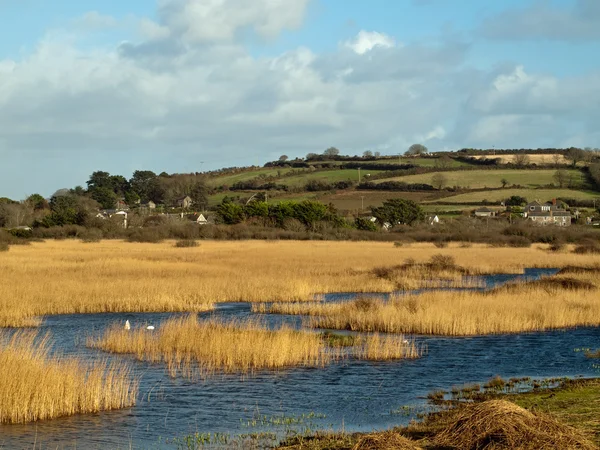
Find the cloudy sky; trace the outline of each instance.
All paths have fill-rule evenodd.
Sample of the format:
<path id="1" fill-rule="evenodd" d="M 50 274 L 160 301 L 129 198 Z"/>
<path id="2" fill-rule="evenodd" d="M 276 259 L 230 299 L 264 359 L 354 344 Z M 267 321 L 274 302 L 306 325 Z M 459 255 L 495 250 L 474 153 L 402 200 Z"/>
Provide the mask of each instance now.
<path id="1" fill-rule="evenodd" d="M 58 188 L 84 184 L 92 170 L 103 170 L 128 176 L 136 169 L 173 172 L 186 172 L 262 163 L 285 154 L 298 157 L 336 145 L 344 153 L 359 154 L 368 149 L 396 155 L 417 141 L 434 151 L 467 147 L 600 147 L 600 0 L 124 0 L 0 0 L 0 195 L 19 199 L 36 191 L 48 196 Z"/>

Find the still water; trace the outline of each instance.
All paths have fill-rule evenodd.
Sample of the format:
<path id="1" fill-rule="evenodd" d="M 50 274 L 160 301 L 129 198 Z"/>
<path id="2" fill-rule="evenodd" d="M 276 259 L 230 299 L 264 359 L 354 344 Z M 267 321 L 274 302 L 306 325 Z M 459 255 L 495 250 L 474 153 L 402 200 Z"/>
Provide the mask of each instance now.
<path id="1" fill-rule="evenodd" d="M 162 365 L 139 362 L 129 358 L 141 380 L 138 404 L 130 409 L 91 415 L 85 415 L 20 426 L 0 426 L 0 449 L 40 448 L 121 449 L 149 449 L 178 448 L 171 440 L 195 433 L 218 432 L 236 435 L 261 431 L 282 432 L 283 426 L 251 421 L 259 417 L 266 417 L 268 422 L 277 422 L 277 417 L 285 417 L 292 421 L 303 415 L 313 416 L 295 425 L 300 432 L 304 427 L 368 431 L 406 423 L 410 417 L 403 412 L 423 410 L 427 392 L 470 382 L 484 382 L 494 376 L 512 377 L 599 376 L 595 363 L 573 349 L 584 347 L 599 348 L 600 328 L 581 328 L 563 331 L 464 338 L 417 337 L 417 341 L 427 345 L 428 353 L 419 360 L 378 363 L 347 359 L 322 368 L 293 368 L 279 372 L 263 372 L 253 376 L 221 375 L 195 382 L 170 378 Z M 64 354 L 106 359 L 107 354 L 85 348 L 85 336 L 99 333 L 115 321 L 158 325 L 174 314 L 100 314 L 47 317 L 41 329 L 52 333 L 56 349 Z M 206 317 L 241 318 L 255 316 L 247 303 L 220 304 L 215 311 L 200 315 Z M 547 270 L 528 270 L 525 275 L 498 275 L 484 278 L 489 288 L 518 278 L 536 278 L 554 273 Z M 301 327 L 301 318 L 292 316 L 263 316 L 266 322 L 273 325 L 285 323 Z M 327 295 L 325 301 L 353 298 L 352 294 Z"/>

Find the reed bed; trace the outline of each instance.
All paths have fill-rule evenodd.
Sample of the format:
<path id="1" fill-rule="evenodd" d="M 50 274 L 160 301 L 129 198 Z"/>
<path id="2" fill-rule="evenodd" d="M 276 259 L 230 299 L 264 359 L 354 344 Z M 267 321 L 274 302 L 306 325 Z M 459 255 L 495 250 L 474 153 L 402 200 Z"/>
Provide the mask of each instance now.
<path id="1" fill-rule="evenodd" d="M 21 331 L 10 337 L 0 335 L 0 406 L 0 423 L 9 424 L 18 424 L 50 419 L 77 414 L 103 411 L 129 407 L 135 404 L 138 388 L 138 381 L 132 378 L 131 372 L 127 365 L 102 362 L 87 364 L 79 360 L 51 356 L 49 336 L 38 337 L 36 333 Z"/>
<path id="2" fill-rule="evenodd" d="M 436 255 L 448 256 L 469 275 L 512 272 L 519 273 L 526 267 L 557 267 L 591 265 L 597 260 L 597 255 L 558 254 L 541 250 L 548 246 L 535 246 L 523 249 L 495 248 L 479 245 L 463 248 L 456 244 L 440 249 L 431 244 L 406 244 L 399 248 L 390 243 L 372 242 L 322 242 L 206 241 L 199 247 L 182 250 L 174 247 L 173 242 L 152 244 L 106 241 L 85 244 L 78 241 L 50 241 L 26 246 L 16 246 L 0 255 L 0 273 L 4 274 L 0 288 L 0 327 L 36 326 L 40 316 L 56 314 L 116 312 L 200 312 L 211 308 L 214 303 L 232 301 L 263 302 L 311 301 L 316 294 L 338 292 L 392 292 L 400 287 L 410 289 L 428 286 L 437 279 L 452 284 L 464 286 L 463 272 L 432 270 L 426 269 Z M 402 266 L 412 259 L 413 269 L 393 270 L 390 276 L 382 276 L 376 269 Z"/>
<path id="3" fill-rule="evenodd" d="M 583 326 L 600 326 L 600 290 L 592 282 L 594 275 L 585 273 L 574 277 L 558 276 L 545 282 L 523 283 L 504 287 L 488 292 L 461 291 L 439 291 L 393 298 L 388 301 L 361 298 L 355 301 L 339 303 L 277 303 L 270 305 L 258 305 L 254 308 L 256 312 L 305 315 L 307 325 L 315 328 L 336 329 L 371 332 L 458 336 L 529 332 Z"/>
<path id="4" fill-rule="evenodd" d="M 167 320 L 156 332 L 149 332 L 145 329 L 125 330 L 121 324 L 113 324 L 101 337 L 88 339 L 88 346 L 113 353 L 132 354 L 139 360 L 165 363 L 171 376 L 181 375 L 192 377 L 197 373 L 204 375 L 220 371 L 226 373 L 249 373 L 262 369 L 281 369 L 292 366 L 323 366 L 331 360 L 332 354 L 326 350 L 321 337 L 317 334 L 283 327 L 275 330 L 270 330 L 257 320 L 243 321 L 224 321 L 213 319 L 206 321 L 198 321 L 197 317 L 193 315 L 188 317 Z"/>

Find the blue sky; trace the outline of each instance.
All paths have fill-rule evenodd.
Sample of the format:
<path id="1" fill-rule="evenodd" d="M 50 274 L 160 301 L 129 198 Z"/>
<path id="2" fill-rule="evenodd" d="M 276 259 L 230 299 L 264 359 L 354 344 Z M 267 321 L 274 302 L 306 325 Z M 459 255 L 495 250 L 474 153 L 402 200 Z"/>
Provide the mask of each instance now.
<path id="1" fill-rule="evenodd" d="M 129 176 L 134 169 L 174 172 L 190 172 L 229 166 L 262 163 L 283 153 L 296 157 L 335 145 L 351 155 L 372 148 L 395 155 L 414 142 L 424 142 L 432 151 L 468 147 L 562 147 L 571 145 L 600 147 L 600 68 L 596 55 L 600 54 L 600 3 L 596 0 L 369 0 L 145 0 L 82 0 L 76 1 L 0 0 L 0 195 L 19 199 L 36 191 L 48 196 L 60 188 L 84 184 L 92 170 L 104 170 Z"/>

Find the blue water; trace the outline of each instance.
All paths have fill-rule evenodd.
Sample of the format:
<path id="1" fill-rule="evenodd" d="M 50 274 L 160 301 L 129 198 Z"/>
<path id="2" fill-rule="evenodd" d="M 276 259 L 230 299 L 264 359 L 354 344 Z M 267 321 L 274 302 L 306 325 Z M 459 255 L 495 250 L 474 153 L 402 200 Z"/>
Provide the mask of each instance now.
<path id="1" fill-rule="evenodd" d="M 378 363 L 349 359 L 321 368 L 294 368 L 279 372 L 263 372 L 245 379 L 237 375 L 220 375 L 194 382 L 179 378 L 170 378 L 161 364 L 153 365 L 121 357 L 130 361 L 142 380 L 138 404 L 130 409 L 91 415 L 85 415 L 26 425 L 0 426 L 0 448 L 7 449 L 36 448 L 114 449 L 119 448 L 150 449 L 177 448 L 165 440 L 200 432 L 225 432 L 233 435 L 260 430 L 243 425 L 256 416 L 298 416 L 312 411 L 326 417 L 310 419 L 310 425 L 329 429 L 366 430 L 378 429 L 406 423 L 409 417 L 390 413 L 403 405 L 424 406 L 427 392 L 470 382 L 484 382 L 494 376 L 513 377 L 600 376 L 592 361 L 573 349 L 583 347 L 600 348 L 600 328 L 580 328 L 563 331 L 463 338 L 416 336 L 417 342 L 427 344 L 428 353 L 419 360 Z M 85 336 L 102 332 L 111 323 L 128 319 L 134 324 L 150 323 L 158 326 L 173 314 L 101 314 L 47 317 L 41 331 L 51 331 L 57 349 L 66 354 L 105 359 L 107 354 L 85 348 Z M 216 311 L 199 315 L 205 317 L 241 318 L 253 316 L 248 303 L 220 304 Z M 257 316 L 274 325 L 284 322 L 301 327 L 301 318 L 292 316 Z M 529 277 L 538 277 L 549 273 L 529 272 Z M 267 427 L 267 431 L 282 431 L 274 427 Z M 513 276 L 496 277 L 505 281 Z"/>

